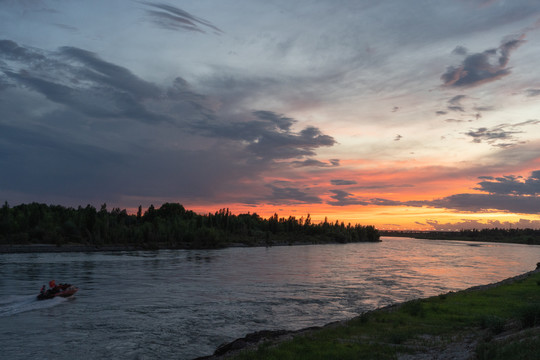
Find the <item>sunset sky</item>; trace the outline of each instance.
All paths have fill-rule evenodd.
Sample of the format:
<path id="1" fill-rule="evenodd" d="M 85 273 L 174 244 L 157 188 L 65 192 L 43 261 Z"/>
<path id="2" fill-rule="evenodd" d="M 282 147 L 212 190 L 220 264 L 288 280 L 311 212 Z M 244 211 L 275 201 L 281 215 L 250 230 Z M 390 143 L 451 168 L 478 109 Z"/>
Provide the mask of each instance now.
<path id="1" fill-rule="evenodd" d="M 306 217 L 374 225 L 381 229 L 450 229 L 496 227 L 540 227 L 540 0 L 378 0 L 246 0 L 150 1 L 0 0 L 0 201 L 15 205 L 32 202 L 69 206 L 102 205 L 130 210 L 175 201 L 201 214 L 228 207 L 234 213 L 255 212 L 266 218 L 276 212 L 281 217 Z"/>

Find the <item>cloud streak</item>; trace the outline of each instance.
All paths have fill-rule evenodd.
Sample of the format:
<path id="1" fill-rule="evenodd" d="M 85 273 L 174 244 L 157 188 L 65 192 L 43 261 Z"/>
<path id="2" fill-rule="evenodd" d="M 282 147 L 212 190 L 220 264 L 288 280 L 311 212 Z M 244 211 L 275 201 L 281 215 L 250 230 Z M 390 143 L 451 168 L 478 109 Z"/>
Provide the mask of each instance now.
<path id="1" fill-rule="evenodd" d="M 222 31 L 210 22 L 201 18 L 195 16 L 177 7 L 162 3 L 141 2 L 151 8 L 151 9 L 146 10 L 146 14 L 149 15 L 153 22 L 161 28 L 172 30 L 185 30 L 203 33 L 207 32 L 203 29 L 210 29 L 217 33 L 222 33 Z"/>
<path id="2" fill-rule="evenodd" d="M 517 134 L 523 133 L 523 131 L 515 130 L 524 126 L 536 125 L 540 124 L 540 120 L 529 120 L 524 122 L 513 124 L 503 124 L 490 128 L 483 127 L 468 131 L 464 134 L 473 138 L 473 143 L 479 143 L 486 142 L 494 146 L 500 147 L 502 148 L 512 146 L 520 142 L 515 136 Z"/>
<path id="3" fill-rule="evenodd" d="M 160 88 L 139 78 L 125 68 L 102 60 L 95 53 L 72 47 L 62 47 L 55 53 L 45 53 L 20 46 L 11 40 L 0 40 L 0 60 L 10 61 L 11 65 L 7 63 L 0 63 L 0 69 L 12 86 L 25 87 L 40 93 L 50 100 L 86 115 L 99 118 L 130 118 L 145 122 L 172 122 L 171 117 L 151 111 L 145 106 L 145 100 L 158 98 L 161 93 Z"/>

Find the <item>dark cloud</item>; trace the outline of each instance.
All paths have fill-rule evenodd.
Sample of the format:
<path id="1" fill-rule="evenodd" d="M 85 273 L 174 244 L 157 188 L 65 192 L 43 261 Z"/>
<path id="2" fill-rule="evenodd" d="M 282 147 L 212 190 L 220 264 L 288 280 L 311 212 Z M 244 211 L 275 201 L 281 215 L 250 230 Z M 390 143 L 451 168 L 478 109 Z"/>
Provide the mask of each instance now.
<path id="1" fill-rule="evenodd" d="M 149 82 L 143 80 L 133 74 L 132 72 L 125 68 L 100 59 L 95 53 L 73 47 L 61 47 L 59 53 L 69 61 L 73 66 L 71 70 L 74 76 L 80 79 L 89 80 L 102 86 L 105 85 L 118 90 L 127 92 L 131 95 L 139 99 L 156 97 L 161 93 L 159 87 Z"/>
<path id="2" fill-rule="evenodd" d="M 504 130 L 504 127 L 495 127 L 490 129 L 483 127 L 464 133 L 473 138 L 473 142 L 478 143 L 485 141 L 491 144 L 496 144 L 496 146 L 500 146 L 504 147 L 510 144 L 514 144 L 514 139 L 513 135 L 521 132 L 517 131 L 510 131 Z M 499 142 L 502 140 L 507 142 Z"/>
<path id="3" fill-rule="evenodd" d="M 502 211 L 514 213 L 533 214 L 538 214 L 540 207 L 540 197 L 503 195 L 493 194 L 473 194 L 466 193 L 462 194 L 456 194 L 440 199 L 424 202 L 425 206 L 440 208 L 453 209 L 461 211 L 472 212 Z"/>
<path id="4" fill-rule="evenodd" d="M 4 72 L 8 77 L 42 94 L 52 101 L 66 106 L 81 113 L 98 118 L 111 118 L 118 117 L 129 118 L 147 122 L 173 121 L 166 116 L 148 111 L 142 103 L 138 101 L 128 93 L 116 91 L 112 88 L 106 89 L 102 89 L 101 93 L 97 93 L 97 89 L 83 89 L 68 86 L 33 76 L 23 72 L 18 73 Z"/>
<path id="5" fill-rule="evenodd" d="M 465 109 L 461 102 L 461 101 L 467 97 L 466 95 L 456 95 L 448 100 L 447 103 L 447 110 L 442 110 L 436 111 L 437 116 L 438 115 L 444 115 L 448 114 L 449 111 L 458 112 L 465 112 Z"/>
<path id="6" fill-rule="evenodd" d="M 292 125 L 298 121 L 291 118 L 279 115 L 271 111 L 267 111 L 259 110 L 252 113 L 259 118 L 273 123 L 281 130 L 285 131 L 289 131 Z"/>
<path id="7" fill-rule="evenodd" d="M 314 159 L 305 159 L 307 160 L 299 161 L 294 161 L 290 163 L 295 167 L 334 167 L 339 166 L 339 161 L 331 160 L 328 162 L 324 162 Z"/>
<path id="8" fill-rule="evenodd" d="M 80 196 L 95 197 L 120 184 L 113 179 L 114 170 L 129 160 L 129 156 L 94 145 L 75 142 L 43 127 L 37 127 L 31 130 L 18 128 L 0 123 L 0 154 L 0 166 L 3 170 L 0 179 L 0 188 L 6 190 L 30 193 L 38 197 L 46 194 L 53 197 L 59 195 L 76 197 Z"/>
<path id="9" fill-rule="evenodd" d="M 446 71 L 441 77 L 445 86 L 460 87 L 465 87 L 476 86 L 488 82 L 494 81 L 510 74 L 510 68 L 507 67 L 511 52 L 518 48 L 524 41 L 521 36 L 520 38 L 503 41 L 501 45 L 495 49 L 488 49 L 481 53 L 472 54 L 465 57 L 461 65 L 456 67 L 452 66 L 448 67 Z"/>
<path id="10" fill-rule="evenodd" d="M 457 46 L 452 52 L 452 54 L 461 55 L 466 55 L 468 51 L 465 47 L 461 46 Z"/>
<path id="11" fill-rule="evenodd" d="M 369 201 L 369 203 L 373 205 L 384 206 L 399 206 L 403 205 L 403 203 L 399 201 L 397 201 L 386 199 L 378 198 L 374 198 Z"/>
<path id="12" fill-rule="evenodd" d="M 57 53 L 47 53 L 23 47 L 9 40 L 0 41 L 0 61 L 4 59 L 17 62 L 9 66 L 0 64 L 0 69 L 8 80 L 10 85 L 30 89 L 40 93 L 55 103 L 63 105 L 70 109 L 95 118 L 109 119 L 114 118 L 128 118 L 146 122 L 173 122 L 172 117 L 148 110 L 145 104 L 146 100 L 159 98 L 162 92 L 158 86 L 138 78 L 126 68 L 104 61 L 92 52 L 72 47 L 61 47 Z"/>
<path id="13" fill-rule="evenodd" d="M 379 189 L 398 188 L 407 188 L 414 187 L 414 185 L 406 184 L 378 184 L 376 185 L 368 185 L 358 186 L 354 188 L 357 189 Z"/>
<path id="14" fill-rule="evenodd" d="M 478 111 L 494 111 L 495 109 L 495 107 L 491 106 L 478 106 L 473 108 L 475 109 L 473 110 Z"/>
<path id="15" fill-rule="evenodd" d="M 0 197 L 12 198 L 13 194 L 24 194 L 33 201 L 55 202 L 59 198 L 73 200 L 67 204 L 114 202 L 121 206 L 136 206 L 145 201 L 170 201 L 171 197 L 184 201 L 242 202 L 256 204 L 270 200 L 276 203 L 320 203 L 321 199 L 307 190 L 288 185 L 264 186 L 260 176 L 275 169 L 278 164 L 280 169 L 308 166 L 339 167 L 339 159 L 320 161 L 314 158 L 317 148 L 334 145 L 336 140 L 315 127 L 307 125 L 299 129 L 292 129 L 298 120 L 269 111 L 245 111 L 240 98 L 234 98 L 216 113 L 214 104 L 224 102 L 221 97 L 198 94 L 185 79 L 178 77 L 168 86 L 159 85 L 143 80 L 126 68 L 104 60 L 94 53 L 74 47 L 63 47 L 53 52 L 21 46 L 13 41 L 0 41 L 0 86 L 2 93 L 0 104 L 0 165 L 3 174 L 0 180 Z M 252 199 L 250 194 L 261 194 Z"/>
<path id="16" fill-rule="evenodd" d="M 298 132 L 291 130 L 291 125 L 297 121 L 269 111 L 254 111 L 253 116 L 240 121 L 231 120 L 226 122 L 222 121 L 206 120 L 192 125 L 193 129 L 203 135 L 214 137 L 221 137 L 236 140 L 246 144 L 245 148 L 259 158 L 268 160 L 301 158 L 315 155 L 315 149 L 325 146 L 333 146 L 336 142 L 331 136 L 325 135 L 316 127 L 309 126 Z M 333 159 L 332 167 L 337 163 Z"/>
<path id="17" fill-rule="evenodd" d="M 330 181 L 332 185 L 338 186 L 342 186 L 351 185 L 357 184 L 357 182 L 353 180 L 345 180 L 335 179 L 337 180 L 332 180 Z"/>
<path id="18" fill-rule="evenodd" d="M 494 146 L 501 147 L 508 147 L 520 143 L 520 141 L 514 137 L 517 134 L 523 133 L 523 131 L 518 131 L 517 129 L 524 126 L 540 124 L 540 120 L 529 120 L 527 121 L 515 124 L 503 124 L 490 128 L 481 127 L 470 131 L 464 134 L 473 138 L 473 142 L 478 143 L 486 142 Z"/>
<path id="19" fill-rule="evenodd" d="M 340 160 L 338 159 L 329 159 L 329 162 L 334 166 L 339 166 L 340 164 Z"/>
<path id="20" fill-rule="evenodd" d="M 478 190 L 492 194 L 513 195 L 530 195 L 535 196 L 540 195 L 540 169 L 532 172 L 530 177 L 526 178 L 511 175 L 507 176 L 494 178 L 492 177 L 480 177 L 480 179 L 485 180 L 479 183 L 475 190 Z"/>
<path id="21" fill-rule="evenodd" d="M 330 197 L 335 201 L 328 201 L 328 204 L 335 206 L 340 206 L 361 205 L 369 205 L 370 203 L 366 201 L 355 198 L 352 194 L 342 190 L 331 190 L 329 191 L 334 194 Z"/>
<path id="22" fill-rule="evenodd" d="M 447 102 L 451 105 L 454 105 L 461 106 L 461 101 L 467 97 L 466 95 L 457 95 L 453 97 Z"/>
<path id="23" fill-rule="evenodd" d="M 322 203 L 322 200 L 317 196 L 308 194 L 308 193 L 298 188 L 289 186 L 279 186 L 276 184 L 271 184 L 267 185 L 272 191 L 271 195 L 267 200 L 273 203 L 287 204 L 300 203 L 304 203 L 308 204 L 313 203 L 315 204 Z"/>
<path id="24" fill-rule="evenodd" d="M 149 15 L 154 23 L 163 28 L 171 30 L 186 30 L 205 33 L 204 28 L 211 29 L 218 33 L 222 33 L 221 30 L 208 21 L 197 17 L 181 9 L 174 6 L 160 3 L 141 2 L 144 4 L 154 9 L 145 11 Z"/>
<path id="25" fill-rule="evenodd" d="M 479 178 L 482 180 L 475 189 L 489 194 L 474 194 L 466 193 L 453 195 L 443 198 L 430 201 L 426 201 L 418 202 L 425 206 L 452 209 L 461 211 L 474 212 L 501 211 L 526 214 L 538 214 L 540 211 L 540 189 L 540 170 L 536 170 L 527 178 L 512 175 L 494 178 L 483 176 Z"/>
<path id="26" fill-rule="evenodd" d="M 141 129 L 118 128 L 110 135 L 106 128 L 102 131 L 93 128 L 91 136 L 60 130 L 52 130 L 48 126 L 34 125 L 32 131 L 0 123 L 0 165 L 2 172 L 0 179 L 0 198 L 11 199 L 7 194 L 25 194 L 29 201 L 35 201 L 56 203 L 62 198 L 67 205 L 75 206 L 85 202 L 97 205 L 105 201 L 124 207 L 133 207 L 142 204 L 148 206 L 150 202 L 165 202 L 173 198 L 185 201 L 204 201 L 208 199 L 239 202 L 245 201 L 246 193 L 264 193 L 265 187 L 248 184 L 256 181 L 260 174 L 268 169 L 264 165 L 247 161 L 245 153 L 228 144 L 208 145 L 206 149 L 193 150 L 188 147 L 176 148 L 170 146 L 170 137 L 158 136 L 161 144 L 149 143 L 136 135 Z M 167 129 L 161 130 L 141 123 L 142 131 L 166 134 Z M 172 139 L 187 141 L 174 128 Z M 76 129 L 85 129 L 84 123 L 80 126 L 71 125 Z"/>
<path id="27" fill-rule="evenodd" d="M 464 112 L 465 110 L 461 103 L 461 101 L 467 96 L 463 95 L 458 95 L 456 96 L 455 96 L 448 101 L 449 105 L 448 106 L 448 110 L 453 111 Z"/>
<path id="28" fill-rule="evenodd" d="M 9 40 L 0 40 L 0 54 L 3 59 L 19 61 L 26 63 L 40 62 L 46 60 L 46 57 L 36 51 L 32 50 L 19 46 L 16 42 Z"/>

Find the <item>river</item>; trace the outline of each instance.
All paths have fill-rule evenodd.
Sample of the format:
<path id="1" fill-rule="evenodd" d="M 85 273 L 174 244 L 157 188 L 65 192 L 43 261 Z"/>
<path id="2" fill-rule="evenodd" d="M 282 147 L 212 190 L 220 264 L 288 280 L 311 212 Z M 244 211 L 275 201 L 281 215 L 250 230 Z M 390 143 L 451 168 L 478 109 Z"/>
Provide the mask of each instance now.
<path id="1" fill-rule="evenodd" d="M 368 310 L 411 299 L 430 296 L 497 281 L 534 269 L 540 258 L 540 246 L 382 237 L 381 243 L 341 244 L 244 248 L 230 248 L 218 250 L 175 250 L 87 253 L 0 254 L 0 331 L 1 357 L 7 359 L 188 359 L 212 353 L 217 346 L 254 331 L 280 329 L 294 330 L 349 318 Z M 81 289 L 72 298 L 37 301 L 35 296 L 50 279 L 76 284 Z"/>

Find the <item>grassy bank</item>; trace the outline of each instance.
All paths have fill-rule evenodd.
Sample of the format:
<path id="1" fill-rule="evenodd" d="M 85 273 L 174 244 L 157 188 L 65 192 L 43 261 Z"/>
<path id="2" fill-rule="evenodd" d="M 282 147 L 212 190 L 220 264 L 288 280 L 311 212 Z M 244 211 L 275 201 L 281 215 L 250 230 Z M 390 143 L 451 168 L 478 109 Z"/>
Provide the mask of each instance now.
<path id="1" fill-rule="evenodd" d="M 241 359 L 435 359 L 537 359 L 540 352 L 540 272 L 535 271 L 500 283 L 408 302 L 366 313 L 349 321 L 329 325 L 322 328 L 282 336 L 278 339 L 262 341 L 248 350 L 227 354 L 226 358 Z"/>

